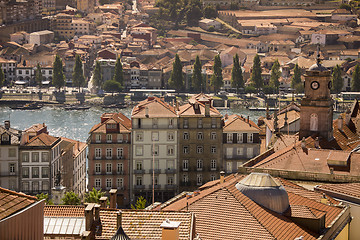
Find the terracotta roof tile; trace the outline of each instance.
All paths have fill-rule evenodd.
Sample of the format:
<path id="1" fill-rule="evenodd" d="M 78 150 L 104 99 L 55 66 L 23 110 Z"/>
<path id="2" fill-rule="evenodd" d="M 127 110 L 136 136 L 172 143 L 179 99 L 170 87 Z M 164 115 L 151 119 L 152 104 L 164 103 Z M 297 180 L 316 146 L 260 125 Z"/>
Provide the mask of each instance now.
<path id="1" fill-rule="evenodd" d="M 45 133 L 41 133 L 41 134 L 37 136 L 32 138 L 29 142 L 24 145 L 27 146 L 48 146 L 48 147 L 55 143 L 59 138 L 58 137 L 54 137 L 49 135 Z"/>
<path id="2" fill-rule="evenodd" d="M 38 198 L 31 196 L 27 195 L 13 191 L 3 188 L 0 187 L 0 220 L 5 218 L 15 213 L 32 204 L 36 202 Z"/>
<path id="3" fill-rule="evenodd" d="M 145 118 L 146 110 L 145 111 L 146 107 L 148 109 L 148 113 L 150 117 L 177 117 L 176 112 L 174 107 L 168 104 L 159 98 L 157 97 L 149 97 L 149 98 L 141 102 L 133 108 L 131 116 L 133 117 L 131 118 Z"/>
<path id="4" fill-rule="evenodd" d="M 259 132 L 260 129 L 253 121 L 249 120 L 249 122 L 247 122 L 248 120 L 245 118 L 241 116 L 237 115 L 230 115 L 226 121 L 225 122 L 225 127 L 224 125 L 223 130 L 224 132 L 243 131 L 254 131 Z"/>
<path id="5" fill-rule="evenodd" d="M 315 187 L 316 190 L 324 192 L 329 195 L 332 196 L 346 200 L 355 202 L 360 203 L 360 183 L 345 183 L 341 184 L 326 184 L 318 186 Z"/>
<path id="6" fill-rule="evenodd" d="M 256 203 L 239 191 L 235 186 L 244 176 L 235 174 L 228 177 L 221 185 L 219 181 L 213 181 L 200 191 L 199 194 L 188 199 L 186 198 L 179 199 L 167 206 L 162 206 L 164 210 L 188 210 L 195 213 L 196 217 L 196 230 L 202 239 L 294 239 L 302 235 L 306 239 L 316 239 L 320 235 L 310 231 L 292 221 L 289 217 L 274 212 Z M 331 205 L 327 205 L 320 202 L 322 194 L 310 191 L 289 181 L 279 178 L 288 193 L 290 206 L 293 206 L 293 215 L 312 218 L 317 218 L 326 213 L 326 226 L 329 226 L 339 215 L 343 209 Z M 328 197 L 335 204 L 340 203 Z"/>
<path id="7" fill-rule="evenodd" d="M 84 210 L 84 206 L 82 205 L 45 205 L 44 210 L 44 216 L 49 217 L 85 217 Z"/>

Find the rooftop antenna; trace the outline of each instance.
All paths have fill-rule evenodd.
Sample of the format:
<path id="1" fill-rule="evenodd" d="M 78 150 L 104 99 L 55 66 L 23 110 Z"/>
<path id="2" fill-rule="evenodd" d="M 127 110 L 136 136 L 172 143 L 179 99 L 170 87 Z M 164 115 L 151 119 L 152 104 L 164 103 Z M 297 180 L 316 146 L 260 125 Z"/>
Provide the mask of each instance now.
<path id="1" fill-rule="evenodd" d="M 153 141 L 153 160 L 152 158 L 153 162 L 152 181 L 152 204 L 154 208 L 154 204 L 155 190 L 155 148 L 154 139 L 152 139 Z"/>
<path id="2" fill-rule="evenodd" d="M 317 55 L 316 62 L 317 60 L 317 65 L 320 65 L 320 46 L 321 45 L 317 44 Z"/>

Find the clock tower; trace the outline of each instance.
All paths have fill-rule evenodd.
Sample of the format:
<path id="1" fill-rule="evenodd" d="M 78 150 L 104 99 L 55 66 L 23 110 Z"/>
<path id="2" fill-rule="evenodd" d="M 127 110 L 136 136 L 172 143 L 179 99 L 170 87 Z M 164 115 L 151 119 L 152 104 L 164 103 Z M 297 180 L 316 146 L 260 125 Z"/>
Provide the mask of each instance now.
<path id="1" fill-rule="evenodd" d="M 305 138 L 314 134 L 321 136 L 327 140 L 331 140 L 333 137 L 333 101 L 330 94 L 331 84 L 331 74 L 329 70 L 321 65 L 319 59 L 318 59 L 316 64 L 312 66 L 306 71 L 304 84 L 305 96 L 301 101 L 300 120 L 300 128 L 299 139 Z"/>

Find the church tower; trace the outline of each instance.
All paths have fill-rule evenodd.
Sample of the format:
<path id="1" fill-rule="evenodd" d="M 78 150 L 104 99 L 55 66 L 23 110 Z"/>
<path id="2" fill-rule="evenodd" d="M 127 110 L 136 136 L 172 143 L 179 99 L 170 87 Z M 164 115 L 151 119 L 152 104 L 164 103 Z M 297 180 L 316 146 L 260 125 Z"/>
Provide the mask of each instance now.
<path id="1" fill-rule="evenodd" d="M 333 101 L 330 94 L 331 84 L 331 74 L 329 70 L 321 65 L 319 59 L 318 59 L 316 64 L 312 66 L 306 71 L 304 84 L 305 96 L 301 101 L 300 122 L 300 128 L 299 139 L 306 138 L 314 134 L 321 136 L 327 140 L 331 140 L 333 137 Z"/>

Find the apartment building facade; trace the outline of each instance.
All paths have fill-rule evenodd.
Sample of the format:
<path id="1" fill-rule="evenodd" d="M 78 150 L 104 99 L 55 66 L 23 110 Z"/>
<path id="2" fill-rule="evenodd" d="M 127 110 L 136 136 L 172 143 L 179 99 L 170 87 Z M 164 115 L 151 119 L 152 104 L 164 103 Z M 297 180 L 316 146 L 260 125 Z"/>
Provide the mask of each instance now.
<path id="1" fill-rule="evenodd" d="M 155 97 L 149 97 L 135 106 L 132 112 L 132 147 L 131 176 L 132 192 L 133 200 L 136 201 L 137 197 L 142 196 L 149 202 L 153 200 L 152 192 L 154 186 L 154 201 L 164 201 L 174 196 L 178 190 L 178 163 L 177 152 L 178 138 L 177 134 L 178 118 L 174 107 L 166 103 L 162 99 Z"/>
<path id="2" fill-rule="evenodd" d="M 3 126 L 0 126 L 0 186 L 4 187 L 4 188 L 16 191 L 20 190 L 19 189 L 18 181 L 19 179 L 19 167 L 18 162 L 20 139 L 21 135 L 21 131 L 14 129 L 10 127 L 10 121 L 5 121 Z"/>
<path id="3" fill-rule="evenodd" d="M 210 97 L 203 94 L 199 94 L 190 99 L 188 104 L 179 107 L 178 111 L 179 121 L 179 166 L 179 179 L 180 191 L 195 189 L 206 182 L 214 180 L 219 178 L 219 173 L 223 168 L 223 154 L 222 143 L 223 133 L 221 115 L 216 108 L 212 107 L 212 100 Z"/>
<path id="4" fill-rule="evenodd" d="M 89 165 L 88 176 L 89 176 L 88 189 L 91 190 L 92 188 L 105 190 L 107 191 L 113 188 L 117 188 L 117 205 L 123 207 L 128 206 L 130 200 L 129 193 L 130 189 L 129 176 L 131 153 L 131 120 L 121 113 L 104 113 L 101 117 L 101 122 L 95 125 L 90 131 L 90 135 L 88 141 L 89 152 L 88 150 Z"/>
<path id="5" fill-rule="evenodd" d="M 237 173 L 238 168 L 244 163 L 250 159 L 260 154 L 260 141 L 259 136 L 260 128 L 252 121 L 247 118 L 237 115 L 233 115 L 229 116 L 225 116 L 224 120 L 223 135 L 223 148 L 224 158 L 226 173 Z"/>

